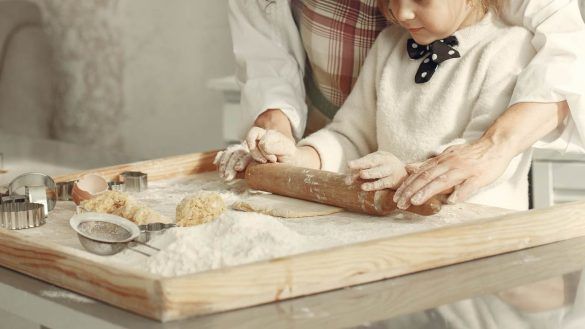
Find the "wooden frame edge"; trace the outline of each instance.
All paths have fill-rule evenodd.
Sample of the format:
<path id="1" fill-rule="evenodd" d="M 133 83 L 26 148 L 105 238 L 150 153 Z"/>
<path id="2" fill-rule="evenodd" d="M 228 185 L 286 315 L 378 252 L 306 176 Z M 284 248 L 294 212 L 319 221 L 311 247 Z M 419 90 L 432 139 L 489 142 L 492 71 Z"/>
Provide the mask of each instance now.
<path id="1" fill-rule="evenodd" d="M 33 239 L 5 229 L 0 229 L 0 263 L 5 267 L 41 280 L 141 315 L 153 319 L 161 321 L 164 311 L 162 302 L 160 298 L 160 277 L 146 272 L 136 271 L 129 268 L 103 267 L 100 263 L 76 254 L 76 250 L 50 242 L 46 242 L 42 245 Z M 114 277 L 115 281 L 105 280 Z M 47 249 L 47 243 L 51 248 Z"/>
<path id="2" fill-rule="evenodd" d="M 215 170 L 215 166 L 212 162 L 218 152 L 218 150 L 201 153 L 195 153 L 143 161 L 100 168 L 85 170 L 70 174 L 57 176 L 52 178 L 58 183 L 77 180 L 84 175 L 90 173 L 96 173 L 101 175 L 108 180 L 117 180 L 119 175 L 126 171 L 140 171 L 148 174 L 148 179 L 152 181 L 192 175 L 199 173 Z"/>
<path id="3" fill-rule="evenodd" d="M 192 316 L 219 312 L 323 292 L 445 266 L 570 239 L 585 235 L 585 200 L 547 208 L 504 215 L 418 233 L 376 240 L 255 263 L 173 278 L 164 278 L 160 280 L 164 307 L 163 321 L 179 320 Z"/>

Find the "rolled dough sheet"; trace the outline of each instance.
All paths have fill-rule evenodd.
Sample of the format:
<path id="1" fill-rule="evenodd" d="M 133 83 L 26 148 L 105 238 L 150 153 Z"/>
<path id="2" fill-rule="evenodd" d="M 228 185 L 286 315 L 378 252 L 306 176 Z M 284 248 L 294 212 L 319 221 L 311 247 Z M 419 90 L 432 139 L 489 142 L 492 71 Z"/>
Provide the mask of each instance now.
<path id="1" fill-rule="evenodd" d="M 310 217 L 328 215 L 344 211 L 342 208 L 287 197 L 276 195 L 255 195 L 237 202 L 232 205 L 233 209 L 250 212 L 256 212 L 277 217 L 292 218 Z"/>

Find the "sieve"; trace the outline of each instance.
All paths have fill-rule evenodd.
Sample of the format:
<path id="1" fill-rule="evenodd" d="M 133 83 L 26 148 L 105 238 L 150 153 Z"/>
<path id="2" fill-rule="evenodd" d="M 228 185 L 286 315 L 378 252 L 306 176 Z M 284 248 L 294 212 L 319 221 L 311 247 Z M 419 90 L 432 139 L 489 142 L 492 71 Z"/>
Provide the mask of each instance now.
<path id="1" fill-rule="evenodd" d="M 85 212 L 73 216 L 70 220 L 70 225 L 77 233 L 81 245 L 89 252 L 99 255 L 113 255 L 118 253 L 126 248 L 142 254 L 146 256 L 151 256 L 150 254 L 131 248 L 129 244 L 134 243 L 143 245 L 156 251 L 160 251 L 160 249 L 154 247 L 136 240 L 140 234 L 140 229 L 136 224 L 124 218 L 115 215 L 91 212 Z"/>

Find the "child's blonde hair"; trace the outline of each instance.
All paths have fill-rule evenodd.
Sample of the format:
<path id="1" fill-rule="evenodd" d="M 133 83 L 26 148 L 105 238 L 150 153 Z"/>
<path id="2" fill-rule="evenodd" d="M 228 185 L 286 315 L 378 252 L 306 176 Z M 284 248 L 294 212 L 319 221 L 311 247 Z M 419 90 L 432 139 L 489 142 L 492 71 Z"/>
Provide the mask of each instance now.
<path id="1" fill-rule="evenodd" d="M 505 0 L 466 0 L 477 10 L 481 10 L 484 14 L 489 10 L 493 10 L 496 14 L 499 13 L 502 7 Z M 397 23 L 397 19 L 395 18 L 388 5 L 390 0 L 378 0 L 378 5 L 379 9 L 389 21 L 393 23 Z"/>

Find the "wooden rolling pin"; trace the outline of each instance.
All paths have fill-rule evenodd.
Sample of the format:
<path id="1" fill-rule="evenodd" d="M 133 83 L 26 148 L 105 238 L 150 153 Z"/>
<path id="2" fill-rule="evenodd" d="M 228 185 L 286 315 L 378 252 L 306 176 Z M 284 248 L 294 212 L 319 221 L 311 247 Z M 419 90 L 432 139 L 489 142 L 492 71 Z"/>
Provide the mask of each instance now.
<path id="1" fill-rule="evenodd" d="M 360 185 L 365 181 L 359 180 L 350 185 L 345 184 L 346 175 L 326 171 L 302 168 L 283 164 L 261 164 L 249 166 L 246 170 L 244 177 L 251 188 L 285 196 L 336 206 L 354 212 L 380 216 L 386 215 L 398 208 L 393 200 L 394 191 L 389 189 L 365 192 L 361 190 Z M 407 211 L 426 216 L 438 213 L 442 204 L 440 200 L 433 198 L 422 205 L 409 207 Z"/>

